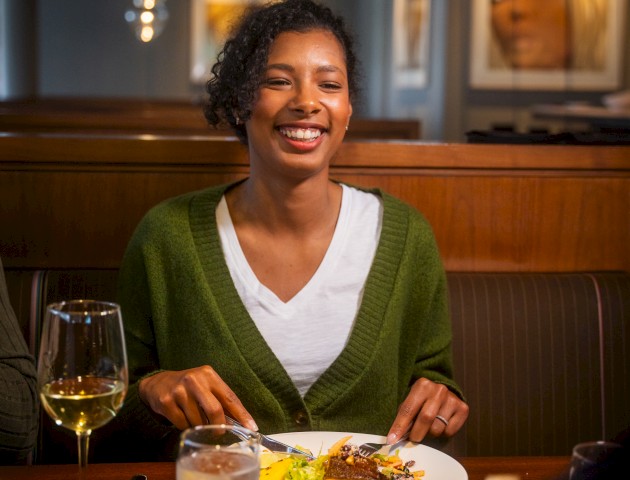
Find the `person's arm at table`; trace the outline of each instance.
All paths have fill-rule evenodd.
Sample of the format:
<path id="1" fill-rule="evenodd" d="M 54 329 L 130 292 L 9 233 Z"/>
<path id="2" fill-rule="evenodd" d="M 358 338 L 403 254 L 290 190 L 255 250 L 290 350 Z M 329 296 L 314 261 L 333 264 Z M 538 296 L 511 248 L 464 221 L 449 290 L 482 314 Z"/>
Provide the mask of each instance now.
<path id="1" fill-rule="evenodd" d="M 29 354 L 28 349 L 9 300 L 3 268 L 0 261 L 0 464 L 17 464 L 24 463 L 37 438 L 39 404 L 38 400 L 36 370 L 33 357 Z"/>
<path id="2" fill-rule="evenodd" d="M 139 236 L 133 238 L 128 246 L 119 274 L 119 300 L 123 309 L 131 383 L 125 403 L 119 417 L 136 431 L 142 431 L 149 437 L 159 437 L 168 433 L 174 427 L 178 430 L 205 423 L 221 423 L 225 421 L 224 414 L 228 413 L 245 425 L 257 429 L 255 422 L 235 394 L 209 364 L 180 371 L 164 370 L 158 359 L 152 317 L 152 299 L 147 278 L 148 263 L 144 249 L 150 249 L 142 223 Z M 182 350 L 181 355 L 187 354 Z"/>
<path id="3" fill-rule="evenodd" d="M 401 269 L 401 275 L 407 275 L 402 283 L 411 287 L 412 291 L 409 295 L 415 299 L 415 310 L 408 316 L 407 321 L 414 331 L 421 332 L 416 348 L 414 365 L 406 396 L 400 404 L 396 416 L 388 433 L 388 443 L 395 443 L 408 431 L 410 440 L 420 442 L 427 438 L 450 437 L 459 431 L 468 417 L 469 407 L 465 402 L 463 393 L 453 378 L 452 353 L 451 347 L 452 336 L 446 276 L 437 245 L 429 225 L 422 215 L 412 210 L 405 254 L 403 265 L 410 264 L 415 267 Z"/>

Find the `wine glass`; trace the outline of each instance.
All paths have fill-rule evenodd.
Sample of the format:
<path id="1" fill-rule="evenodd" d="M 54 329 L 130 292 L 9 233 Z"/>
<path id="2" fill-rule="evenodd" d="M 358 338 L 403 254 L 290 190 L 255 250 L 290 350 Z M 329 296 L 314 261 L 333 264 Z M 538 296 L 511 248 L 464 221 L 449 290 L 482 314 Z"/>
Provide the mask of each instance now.
<path id="1" fill-rule="evenodd" d="M 176 469 L 176 480 L 257 480 L 259 476 L 259 464 L 260 438 L 257 433 L 240 426 L 223 425 L 202 425 L 188 429 L 181 433 Z"/>
<path id="2" fill-rule="evenodd" d="M 90 300 L 72 300 L 52 304 L 47 307 L 40 345 L 38 365 L 38 386 L 43 407 L 56 424 L 74 431 L 77 435 L 79 465 L 81 469 L 87 466 L 89 439 L 92 430 L 108 423 L 117 413 L 121 407 L 128 387 L 128 372 L 126 350 L 120 308 L 116 303 Z"/>

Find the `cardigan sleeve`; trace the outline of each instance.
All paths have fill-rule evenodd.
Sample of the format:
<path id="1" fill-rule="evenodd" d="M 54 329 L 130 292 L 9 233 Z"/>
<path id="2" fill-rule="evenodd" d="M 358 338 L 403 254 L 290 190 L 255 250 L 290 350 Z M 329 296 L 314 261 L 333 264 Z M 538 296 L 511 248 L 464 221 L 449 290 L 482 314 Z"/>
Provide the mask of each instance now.
<path id="1" fill-rule="evenodd" d="M 415 318 L 421 333 L 421 340 L 418 345 L 415 364 L 412 376 L 413 381 L 423 377 L 445 385 L 460 398 L 464 399 L 463 392 L 454 379 L 452 352 L 452 334 L 446 275 L 433 231 L 427 220 L 415 210 L 411 210 L 410 229 L 407 256 L 408 260 L 414 267 L 407 270 L 412 277 L 407 280 L 416 286 L 414 295 L 416 307 Z"/>
<path id="2" fill-rule="evenodd" d="M 446 278 L 440 262 L 440 266 L 435 273 L 435 283 L 430 298 L 428 313 L 429 321 L 425 326 L 425 335 L 432 340 L 423 343 L 422 347 L 419 351 L 414 369 L 414 380 L 423 377 L 446 386 L 461 399 L 466 400 L 460 386 L 455 382 L 452 361 L 452 336 L 450 316 L 448 308 L 448 296 Z"/>
<path id="3" fill-rule="evenodd" d="M 146 270 L 146 249 L 150 247 L 150 240 L 146 241 L 147 231 L 146 220 L 141 221 L 128 245 L 119 271 L 118 284 L 118 297 L 124 324 L 130 382 L 123 406 L 113 421 L 104 430 L 109 438 L 110 443 L 117 444 L 119 448 L 110 448 L 117 453 L 106 461 L 150 461 L 167 458 L 172 459 L 179 432 L 167 420 L 155 413 L 139 398 L 138 383 L 144 377 L 158 372 L 159 368 L 152 325 L 151 298 Z"/>
<path id="4" fill-rule="evenodd" d="M 38 400 L 36 370 L 33 357 L 29 354 L 27 346 L 9 301 L 4 273 L 0 261 L 0 464 L 19 464 L 25 462 L 28 454 L 34 445 L 37 437 L 39 404 Z"/>

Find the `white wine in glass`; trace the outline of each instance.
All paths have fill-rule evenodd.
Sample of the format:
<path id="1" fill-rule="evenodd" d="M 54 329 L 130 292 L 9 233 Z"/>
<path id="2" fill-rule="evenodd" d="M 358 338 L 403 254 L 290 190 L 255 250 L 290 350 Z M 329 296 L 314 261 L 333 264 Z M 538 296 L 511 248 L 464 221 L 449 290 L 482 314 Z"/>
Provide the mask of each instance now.
<path id="1" fill-rule="evenodd" d="M 112 420 L 121 407 L 128 387 L 128 372 L 126 351 L 120 307 L 114 303 L 90 300 L 74 300 L 48 305 L 41 338 L 38 365 L 38 384 L 43 407 L 55 423 L 76 432 L 78 441 L 79 467 L 87 466 L 89 437 L 93 429 L 100 427 Z"/>

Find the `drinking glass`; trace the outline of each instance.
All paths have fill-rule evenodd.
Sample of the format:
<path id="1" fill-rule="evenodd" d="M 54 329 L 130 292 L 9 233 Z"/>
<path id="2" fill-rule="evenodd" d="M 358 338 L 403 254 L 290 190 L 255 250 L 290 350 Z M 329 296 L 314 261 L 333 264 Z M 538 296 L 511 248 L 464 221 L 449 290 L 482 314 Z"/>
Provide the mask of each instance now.
<path id="1" fill-rule="evenodd" d="M 38 386 L 43 407 L 56 424 L 75 431 L 77 436 L 79 465 L 82 469 L 87 466 L 89 439 L 92 430 L 108 423 L 117 413 L 121 407 L 128 387 L 128 367 L 120 307 L 114 303 L 90 300 L 73 300 L 48 305 L 42 332 L 38 364 Z"/>
<path id="2" fill-rule="evenodd" d="M 617 479 L 620 473 L 623 448 L 620 444 L 607 441 L 592 441 L 578 444 L 573 448 L 570 466 L 569 479 L 575 480 Z"/>
<path id="3" fill-rule="evenodd" d="M 181 435 L 176 468 L 176 480 L 259 480 L 259 462 L 260 438 L 257 433 L 240 426 L 228 425 L 203 425 L 185 430 Z"/>

